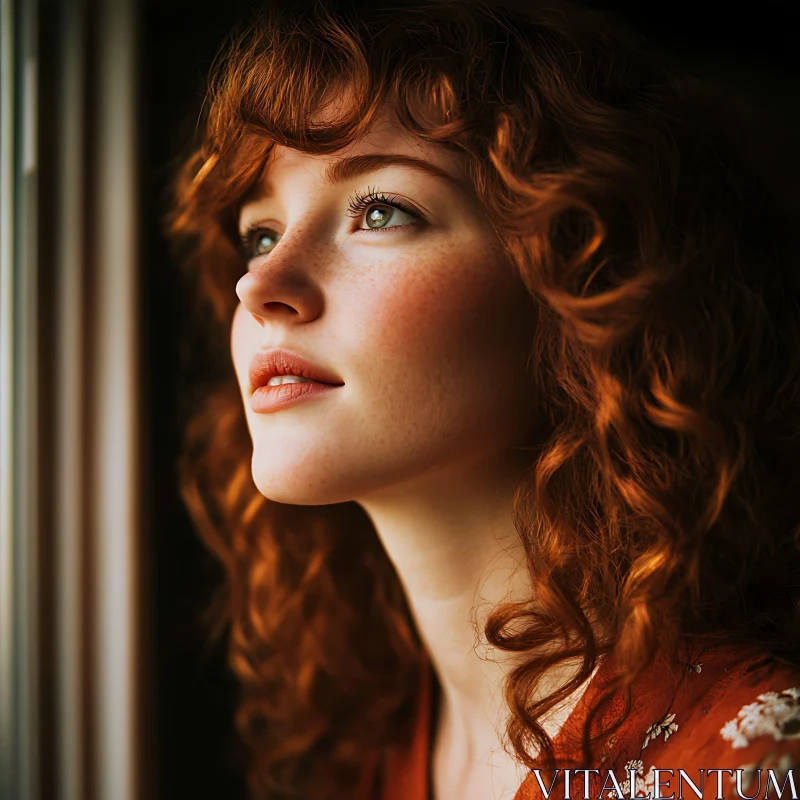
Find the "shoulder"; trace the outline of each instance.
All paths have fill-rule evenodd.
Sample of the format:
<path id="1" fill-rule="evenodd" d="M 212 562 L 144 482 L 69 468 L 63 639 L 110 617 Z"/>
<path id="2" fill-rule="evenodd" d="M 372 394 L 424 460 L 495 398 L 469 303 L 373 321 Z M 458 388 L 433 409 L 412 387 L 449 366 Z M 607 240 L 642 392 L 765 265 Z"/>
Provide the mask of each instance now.
<path id="1" fill-rule="evenodd" d="M 625 769 L 634 769 L 641 778 L 643 793 L 655 794 L 655 779 L 660 776 L 663 796 L 675 792 L 676 797 L 722 797 L 763 796 L 770 782 L 784 783 L 789 797 L 798 797 L 795 787 L 800 789 L 800 666 L 782 662 L 759 648 L 724 645 L 697 651 L 671 695 L 662 697 L 654 719 L 647 721 L 639 749 L 624 765 Z M 677 785 L 683 777 L 681 770 L 700 790 L 700 795 L 690 784 Z M 665 781 L 670 781 L 671 791 L 665 791 Z"/>
<path id="2" fill-rule="evenodd" d="M 603 741 L 593 764 L 581 763 L 579 729 L 585 723 L 586 710 L 604 693 L 614 675 L 613 667 L 600 671 L 555 743 L 559 758 L 581 769 L 562 775 L 572 786 L 559 797 L 583 798 L 588 788 L 588 797 L 612 800 L 634 796 L 671 798 L 686 800 L 732 798 L 739 800 L 782 796 L 796 800 L 800 786 L 800 666 L 780 662 L 763 649 L 730 643 L 707 646 L 690 641 L 679 656 L 660 656 L 633 684 L 626 721 Z M 517 796 L 517 800 L 540 800 L 552 795 L 544 790 L 534 769 Z M 628 704 L 618 691 L 603 717 L 604 729 Z"/>

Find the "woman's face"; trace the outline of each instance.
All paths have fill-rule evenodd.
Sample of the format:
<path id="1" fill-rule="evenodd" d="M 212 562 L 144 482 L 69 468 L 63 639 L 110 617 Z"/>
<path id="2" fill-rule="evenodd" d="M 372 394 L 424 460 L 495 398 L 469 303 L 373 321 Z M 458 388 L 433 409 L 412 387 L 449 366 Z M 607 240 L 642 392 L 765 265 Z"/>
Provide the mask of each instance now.
<path id="1" fill-rule="evenodd" d="M 531 432 L 539 408 L 526 367 L 535 328 L 535 311 L 524 284 L 496 241 L 483 211 L 467 190 L 458 157 L 449 150 L 422 142 L 384 116 L 367 137 L 331 156 L 314 156 L 277 146 L 262 194 L 241 208 L 240 226 L 250 258 L 248 271 L 236 285 L 240 302 L 232 325 L 232 353 L 254 447 L 253 476 L 258 489 L 268 498 L 284 503 L 314 505 L 364 499 L 439 477 L 503 458 Z M 275 349 L 287 350 L 321 369 L 324 382 L 266 385 L 275 369 L 268 355 Z M 278 372 L 302 374 L 308 370 L 278 357 Z"/>

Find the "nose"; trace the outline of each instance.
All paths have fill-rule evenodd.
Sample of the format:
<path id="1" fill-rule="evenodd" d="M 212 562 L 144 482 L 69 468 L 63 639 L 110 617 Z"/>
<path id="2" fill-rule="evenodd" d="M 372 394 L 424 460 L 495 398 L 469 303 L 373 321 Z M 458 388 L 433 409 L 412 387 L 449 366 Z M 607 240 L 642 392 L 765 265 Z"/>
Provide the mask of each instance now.
<path id="1" fill-rule="evenodd" d="M 262 326 L 268 322 L 280 320 L 284 322 L 297 323 L 310 322 L 321 314 L 323 306 L 323 297 L 319 286 L 315 285 L 308 275 L 285 258 L 279 261 L 271 259 L 263 266 L 250 270 L 238 280 L 236 287 L 236 293 L 245 308 Z"/>

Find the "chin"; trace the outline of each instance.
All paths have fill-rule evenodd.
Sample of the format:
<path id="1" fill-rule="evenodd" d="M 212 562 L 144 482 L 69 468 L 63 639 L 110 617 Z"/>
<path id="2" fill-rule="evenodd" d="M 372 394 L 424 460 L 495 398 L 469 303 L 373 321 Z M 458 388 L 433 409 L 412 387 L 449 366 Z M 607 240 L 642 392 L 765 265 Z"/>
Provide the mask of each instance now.
<path id="1" fill-rule="evenodd" d="M 284 504 L 310 506 L 335 504 L 353 500 L 353 493 L 342 484 L 341 476 L 330 469 L 311 468 L 307 465 L 297 464 L 279 464 L 273 463 L 265 464 L 255 454 L 252 463 L 252 474 L 255 485 L 259 492 L 271 501 Z"/>

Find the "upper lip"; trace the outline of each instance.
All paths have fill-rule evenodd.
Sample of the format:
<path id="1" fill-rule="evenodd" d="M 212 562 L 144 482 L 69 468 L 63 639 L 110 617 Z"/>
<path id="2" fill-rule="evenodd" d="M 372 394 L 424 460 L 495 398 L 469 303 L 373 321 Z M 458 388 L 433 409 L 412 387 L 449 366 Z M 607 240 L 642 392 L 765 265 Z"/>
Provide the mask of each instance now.
<path id="1" fill-rule="evenodd" d="M 288 375 L 294 375 L 307 378 L 322 383 L 333 385 L 343 385 L 342 381 L 334 374 L 294 352 L 283 349 L 274 349 L 257 353 L 252 360 L 249 369 L 249 379 L 252 391 L 264 386 L 275 376 Z"/>

